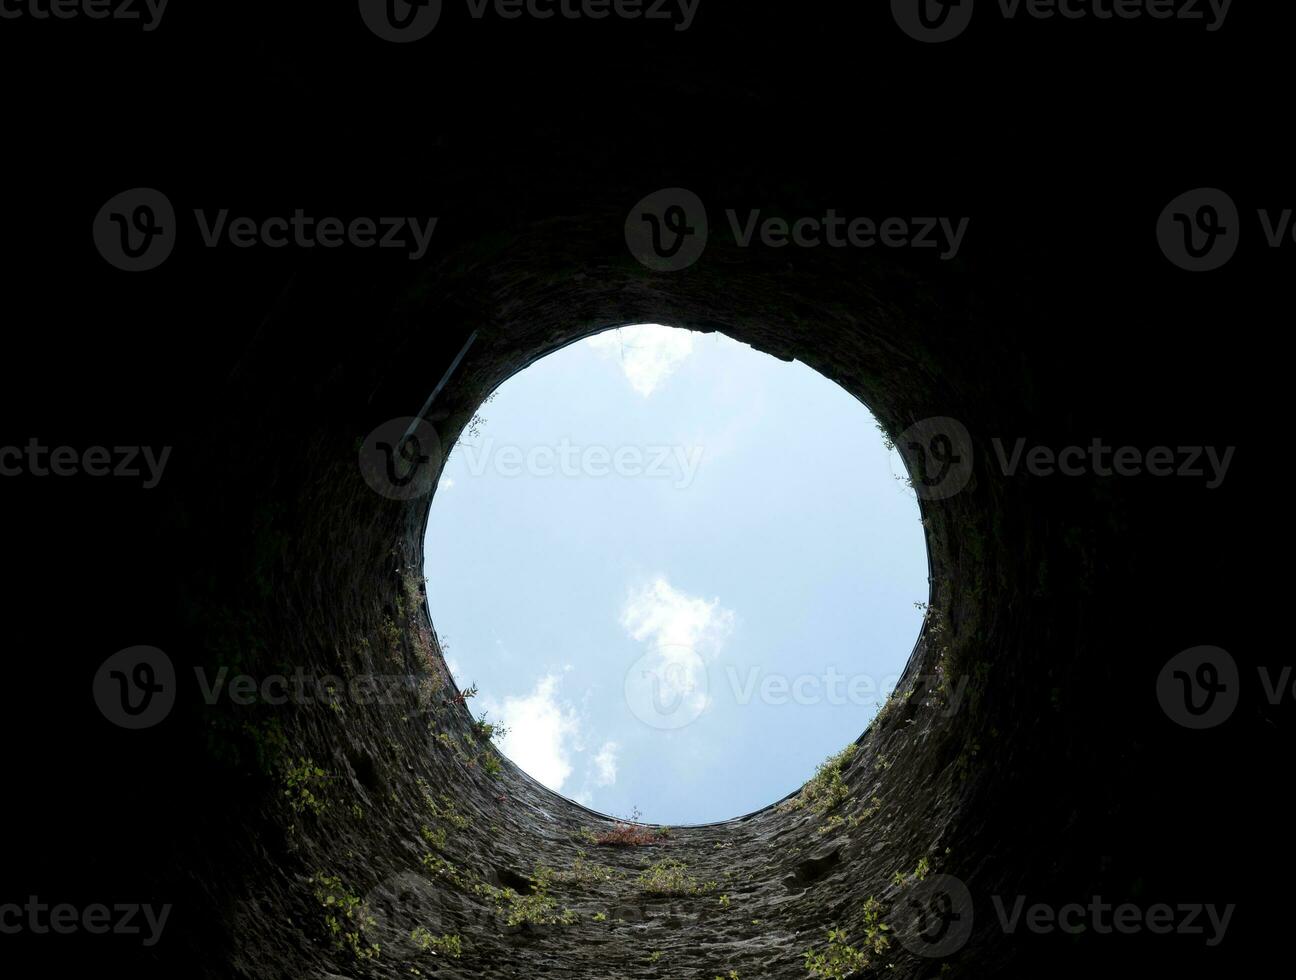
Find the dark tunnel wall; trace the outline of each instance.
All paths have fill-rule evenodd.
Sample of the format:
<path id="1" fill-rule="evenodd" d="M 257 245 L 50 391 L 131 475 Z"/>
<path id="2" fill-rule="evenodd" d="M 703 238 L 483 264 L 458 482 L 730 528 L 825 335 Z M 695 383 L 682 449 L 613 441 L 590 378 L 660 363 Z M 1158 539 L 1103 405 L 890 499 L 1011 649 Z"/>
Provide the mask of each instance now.
<path id="1" fill-rule="evenodd" d="M 95 34 L 31 36 L 23 62 L 65 107 L 67 130 L 29 144 L 8 288 L 33 301 L 12 356 L 25 369 L 8 416 L 51 439 L 174 445 L 173 460 L 157 490 L 57 482 L 15 508 L 42 536 L 20 561 L 26 656 L 14 657 L 12 845 L 5 894 L 174 904 L 158 945 L 6 936 L 6 947 L 64 969 L 121 960 L 141 975 L 240 977 L 702 978 L 800 977 L 837 927 L 858 947 L 890 925 L 865 974 L 909 977 L 1083 975 L 1116 968 L 1211 976 L 1282 949 L 1281 743 L 1290 723 L 1252 684 L 1229 723 L 1203 733 L 1175 726 L 1156 703 L 1156 678 L 1172 655 L 1203 643 L 1228 648 L 1246 677 L 1283 658 L 1260 642 L 1247 522 L 1270 522 L 1257 490 L 1282 364 L 1256 353 L 1280 321 L 1267 311 L 1287 256 L 1252 244 L 1221 273 L 1190 275 L 1166 262 L 1153 232 L 1164 204 L 1187 188 L 1225 183 L 1257 207 L 1283 202 L 1281 166 L 1259 152 L 1256 90 L 1278 89 L 1277 31 L 1232 35 L 1049 33 L 984 28 L 953 46 L 898 45 L 884 8 L 793 18 L 779 4 L 708 5 L 689 33 L 496 28 L 446 17 L 429 46 L 388 46 L 355 31 L 354 16 L 173 12 L 172 29 L 104 51 Z M 904 433 L 937 416 L 965 425 L 973 468 L 963 490 L 922 504 L 932 566 L 931 613 L 893 701 L 866 729 L 842 772 L 850 799 L 825 813 L 776 806 L 719 825 L 676 829 L 624 850 L 592 842 L 613 823 L 541 788 L 481 741 L 449 683 L 418 584 L 428 498 L 392 501 L 367 486 L 356 459 L 375 426 L 416 413 L 470 335 L 477 337 L 426 416 L 447 448 L 495 386 L 542 355 L 601 328 L 646 321 L 721 332 L 779 358 L 802 360 L 864 401 L 922 474 Z M 190 232 L 160 270 L 123 275 L 95 254 L 87 229 L 104 200 L 127 187 L 162 186 L 179 210 L 438 215 L 434 245 L 420 261 L 374 253 L 204 248 Z M 916 251 L 740 248 L 727 229 L 727 208 L 775 213 L 971 216 L 967 243 L 953 262 Z M 1005 475 L 994 439 L 1044 444 L 1238 445 L 1230 480 L 1212 491 L 1194 481 Z M 1035 934 L 1002 926 L 995 901 L 1237 902 L 1227 941 L 1214 948 L 1190 937 Z M 182 680 L 172 715 L 147 732 L 109 725 L 90 695 L 93 676 L 110 653 L 142 642 L 165 650 Z M 625 215 L 646 193 L 685 186 L 705 200 L 713 230 L 703 259 L 681 273 L 652 272 L 626 250 Z M 335 675 L 341 696 L 303 706 L 204 704 L 192 671 Z M 56 71 L 73 53 L 149 98 L 133 139 Z M 912 903 L 929 901 L 946 875 L 967 887 L 954 943 L 937 954 L 910 935 Z M 1133 99 L 1195 72 L 1204 61 L 1247 69 L 1181 103 Z M 681 861 L 685 895 L 655 895 L 638 879 L 647 863 Z M 358 703 L 344 685 L 367 674 L 403 680 L 387 703 Z M 413 929 L 461 937 L 460 956 L 416 948 Z M 1204 117 L 1224 136 L 1183 148 Z M 34 122 L 22 103 L 12 107 L 16 132 Z"/>
<path id="2" fill-rule="evenodd" d="M 1024 956 L 996 926 L 991 895 L 1122 894 L 1158 863 L 1140 807 L 1161 807 L 1164 788 L 1141 771 L 1142 790 L 1124 782 L 1131 734 L 1148 725 L 1146 692 L 1123 682 L 1131 647 L 1112 655 L 1111 621 L 1144 571 L 1128 543 L 1140 521 L 1098 487 L 1006 479 L 994 471 L 991 435 L 1044 410 L 1033 389 L 1004 383 L 1003 364 L 1014 356 L 993 339 L 1031 329 L 1018 292 L 973 298 L 959 273 L 824 259 L 792 272 L 715 244 L 705 267 L 671 282 L 653 276 L 616 248 L 581 247 L 572 227 L 616 227 L 612 213 L 531 226 L 399 281 L 339 282 L 336 270 L 303 277 L 281 296 L 233 379 L 207 467 L 189 475 L 202 503 L 181 502 L 186 534 L 223 563 L 182 577 L 182 598 L 212 670 L 231 663 L 258 676 L 305 664 L 307 674 L 430 674 L 389 706 L 323 705 L 253 719 L 240 710 L 199 713 L 231 778 L 270 755 L 252 794 L 219 784 L 208 805 L 258 845 L 258 862 L 201 875 L 222 889 L 212 943 L 238 951 L 235 967 L 253 977 L 293 970 L 381 976 L 406 975 L 411 964 L 449 976 L 802 976 L 805 952 L 824 948 L 827 929 L 840 926 L 857 942 L 869 932 L 869 897 L 881 903 L 896 931 L 881 961 L 901 975 L 926 976 L 931 964 L 901 943 L 906 903 L 931 887 L 912 873 L 921 864 L 971 884 L 975 931 L 944 964 L 976 973 Z M 867 731 L 845 772 L 852 800 L 829 815 L 772 809 L 726 825 L 675 829 L 660 844 L 620 852 L 590 843 L 610 822 L 544 790 L 508 763 L 492 778 L 466 707 L 453 704 L 417 585 L 426 497 L 401 504 L 378 495 L 362 479 L 355 448 L 374 425 L 418 406 L 474 328 L 479 335 L 429 413 L 448 446 L 487 393 L 533 359 L 602 326 L 650 319 L 727 333 L 781 358 L 801 358 L 864 399 L 893 434 L 937 415 L 966 420 L 978 466 L 963 492 L 923 503 L 933 567 L 933 612 L 891 706 Z M 323 926 L 318 885 L 364 900 L 377 922 L 335 951 Z M 560 877 L 543 891 L 556 904 L 539 915 L 575 921 L 508 926 L 509 906 L 486 888 L 518 888 L 547 868 Z M 716 891 L 670 899 L 646 895 L 638 879 L 647 863 L 669 859 Z M 419 954 L 408 937 L 416 926 L 463 937 L 462 960 Z M 302 340 L 331 335 L 364 322 L 367 349 L 393 354 L 364 359 Z M 309 786 L 327 805 L 294 814 L 289 772 L 305 761 L 325 773 Z M 1133 810 L 1133 838 L 1111 838 L 1112 807 Z M 1111 716 L 1133 719 L 1122 731 L 1103 726 Z M 362 957 L 371 942 L 385 950 L 374 960 Z M 227 529 L 245 529 L 231 549 Z"/>

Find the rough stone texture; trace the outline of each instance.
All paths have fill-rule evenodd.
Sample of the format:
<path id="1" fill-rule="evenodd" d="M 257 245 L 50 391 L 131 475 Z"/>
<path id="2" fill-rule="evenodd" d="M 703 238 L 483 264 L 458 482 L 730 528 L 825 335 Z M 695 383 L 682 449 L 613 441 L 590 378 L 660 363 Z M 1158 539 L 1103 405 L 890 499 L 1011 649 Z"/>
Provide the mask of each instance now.
<path id="1" fill-rule="evenodd" d="M 293 713 L 287 722 L 288 758 L 306 757 L 329 772 L 328 807 L 321 816 L 291 814 L 268 785 L 263 802 L 247 814 L 275 872 L 235 898 L 229 931 L 255 952 L 237 963 L 250 976 L 275 975 L 261 956 L 277 942 L 293 947 L 310 970 L 393 977 L 407 975 L 410 961 L 443 975 L 612 977 L 800 975 L 806 950 L 821 947 L 830 925 L 859 936 L 868 894 L 893 905 L 904 891 L 889 880 L 927 857 L 935 870 L 952 866 L 957 815 L 973 784 L 955 777 L 974 768 L 967 728 L 984 723 L 980 700 L 993 676 L 980 673 L 965 710 L 946 717 L 943 700 L 925 687 L 941 655 L 952 674 L 957 663 L 989 665 L 983 609 L 973 600 L 1010 560 L 998 549 L 1012 525 L 975 531 L 981 488 L 924 511 L 930 530 L 935 605 L 950 622 L 940 644 L 918 642 L 900 690 L 918 689 L 865 734 L 846 774 L 855 800 L 834 812 L 848 818 L 880 801 L 856 828 L 830 827 L 814 813 L 768 811 L 716 826 L 674 829 L 660 844 L 620 850 L 593 846 L 580 835 L 610 828 L 609 820 L 548 792 L 506 762 L 497 779 L 464 758 L 480 756 L 466 707 L 446 704 L 443 686 L 424 711 L 411 694 L 401 706 L 367 710 L 347 703 Z M 459 309 L 447 310 L 434 299 L 408 301 L 394 316 L 340 308 L 335 293 L 312 281 L 285 298 L 264 336 L 293 338 L 323 315 L 369 321 L 377 347 L 405 345 L 405 357 L 380 367 L 447 363 L 472 324 L 488 324 L 432 412 L 447 446 L 488 391 L 530 361 L 604 324 L 655 319 L 729 333 L 779 357 L 800 356 L 864 398 L 894 432 L 930 414 L 966 414 L 952 393 L 922 389 L 924 345 L 910 316 L 876 302 L 873 291 L 915 287 L 916 276 L 889 269 L 900 285 L 859 281 L 833 289 L 847 276 L 829 265 L 796 286 L 716 255 L 706 270 L 671 289 L 616 253 L 555 251 L 554 242 L 579 240 L 569 225 L 516 237 L 476 267 L 433 273 Z M 295 346 L 265 344 L 248 359 L 260 367 L 239 377 L 252 428 L 217 434 L 212 443 L 239 448 L 207 474 L 216 487 L 248 477 L 268 478 L 288 499 L 250 549 L 254 566 L 234 580 L 260 585 L 240 608 L 272 659 L 259 659 L 254 674 L 301 663 L 321 675 L 421 671 L 418 636 L 427 612 L 402 592 L 404 575 L 422 567 L 421 534 L 428 501 L 394 504 L 365 487 L 354 461 L 355 439 L 401 406 L 422 401 L 421 389 L 389 375 L 359 387 L 374 393 L 360 420 L 305 417 L 292 442 L 260 446 L 262 417 L 286 413 L 301 395 L 291 379 L 317 383 Z M 438 852 L 466 879 L 519 888 L 539 863 L 562 871 L 581 853 L 617 871 L 619 880 L 590 889 L 555 884 L 551 893 L 578 922 L 539 930 L 502 928 L 492 902 L 425 870 L 422 855 Z M 372 935 L 387 953 L 360 963 L 327 948 L 308 877 L 319 872 L 340 877 L 348 890 L 381 911 Z M 669 900 L 647 897 L 634 880 L 646 862 L 677 858 L 717 892 Z M 417 925 L 464 936 L 463 959 L 415 957 L 407 935 Z M 436 797 L 448 793 L 469 825 L 458 830 L 430 816 L 418 780 Z M 776 329 L 770 309 L 812 308 L 814 297 L 832 314 Z M 338 379 L 336 390 L 313 394 L 315 404 L 342 406 L 355 381 Z M 963 547 L 976 544 L 976 560 L 948 545 L 953 519 L 964 522 Z M 446 846 L 432 849 L 419 836 L 424 824 L 449 830 Z M 385 619 L 405 630 L 394 646 L 382 634 Z M 227 609 L 203 612 L 203 623 L 238 618 Z M 288 910 L 293 925 L 288 932 L 267 909 Z M 906 970 L 902 948 L 887 960 Z"/>

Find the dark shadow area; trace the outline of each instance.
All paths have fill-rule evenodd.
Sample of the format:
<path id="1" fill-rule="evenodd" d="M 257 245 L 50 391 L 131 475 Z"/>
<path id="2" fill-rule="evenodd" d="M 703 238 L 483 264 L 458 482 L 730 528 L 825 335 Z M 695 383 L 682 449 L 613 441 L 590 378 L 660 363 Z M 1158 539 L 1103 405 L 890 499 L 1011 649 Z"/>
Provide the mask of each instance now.
<path id="1" fill-rule="evenodd" d="M 970 932 L 945 956 L 920 955 L 896 933 L 863 976 L 1039 976 L 1154 967 L 1163 975 L 1218 977 L 1283 949 L 1286 811 L 1280 804 L 1291 701 L 1269 702 L 1257 674 L 1287 657 L 1259 639 L 1269 602 L 1255 552 L 1277 522 L 1258 494 L 1275 457 L 1279 363 L 1269 349 L 1292 250 L 1267 248 L 1253 213 L 1296 203 L 1296 192 L 1263 152 L 1271 111 L 1254 93 L 1285 90 L 1278 30 L 1243 19 L 1212 35 L 1172 25 L 1029 25 L 988 18 L 951 46 L 918 45 L 898 35 L 884 4 L 863 12 L 704 2 L 688 32 L 645 24 L 475 21 L 452 7 L 425 44 L 389 45 L 366 33 L 355 12 L 171 11 L 165 27 L 105 45 L 89 23 L 5 33 L 5 81 L 43 96 L 15 106 L 7 128 L 21 135 L 6 259 L 15 382 L 5 394 L 11 441 L 175 447 L 159 485 L 69 479 L 19 484 L 10 514 L 38 537 L 14 557 L 9 851 L 0 900 L 173 905 L 161 942 L 145 948 L 134 936 L 2 936 L 0 950 L 58 971 L 121 962 L 141 975 L 264 978 L 443 976 L 468 978 L 801 977 L 833 927 L 860 944 L 871 929 L 870 897 L 898 916 L 946 874 L 968 887 Z M 425 417 L 447 450 L 491 390 L 536 359 L 605 326 L 639 321 L 721 332 L 778 358 L 800 360 L 857 395 L 896 440 L 916 477 L 931 471 L 904 435 L 944 417 L 966 428 L 967 484 L 922 502 L 932 566 L 932 611 L 892 704 L 866 730 L 843 768 L 844 800 L 829 810 L 780 807 L 623 849 L 594 842 L 614 824 L 542 788 L 483 742 L 449 679 L 419 583 L 428 496 L 391 500 L 367 484 L 356 459 L 378 425 L 417 413 L 461 352 Z M 192 211 L 438 217 L 431 247 L 418 259 L 381 250 L 205 247 Z M 917 248 L 743 247 L 725 212 L 970 217 L 957 257 Z M 1237 903 L 1226 937 L 1036 933 L 1002 928 L 995 902 L 1087 903 L 1096 894 L 1111 904 Z M 996 446 L 1237 446 L 1227 481 L 1007 473 Z M 1229 186 L 1250 223 L 1238 258 L 1217 273 L 1184 273 L 1157 249 L 1156 219 L 1172 197 L 1196 186 Z M 105 200 L 138 185 L 164 188 L 184 228 L 172 257 L 151 272 L 121 273 L 97 255 L 89 229 Z M 646 194 L 679 185 L 705 200 L 712 231 L 703 257 L 682 272 L 651 271 L 626 249 L 625 217 Z M 94 674 L 112 653 L 142 643 L 166 651 L 180 696 L 164 722 L 139 732 L 111 724 L 93 699 Z M 1157 679 L 1171 656 L 1207 643 L 1230 651 L 1243 692 L 1228 722 L 1201 732 L 1173 723 L 1157 702 Z M 227 675 L 334 678 L 300 703 L 203 695 L 223 668 Z M 106 108 L 71 65 L 131 96 Z M 418 931 L 461 937 L 460 956 L 423 949 Z M 1215 65 L 1189 99 L 1166 89 Z M 35 121 L 53 104 L 61 123 L 38 139 Z M 377 697 L 348 688 L 359 677 L 386 679 Z"/>

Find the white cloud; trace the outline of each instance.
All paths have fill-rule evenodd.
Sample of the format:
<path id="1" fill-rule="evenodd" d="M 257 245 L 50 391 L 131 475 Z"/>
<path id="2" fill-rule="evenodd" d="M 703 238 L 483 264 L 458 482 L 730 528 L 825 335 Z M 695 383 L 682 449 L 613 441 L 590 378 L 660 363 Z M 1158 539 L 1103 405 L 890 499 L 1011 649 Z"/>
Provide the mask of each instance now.
<path id="1" fill-rule="evenodd" d="M 572 753 L 580 749 L 580 721 L 571 706 L 560 702 L 557 694 L 559 678 L 551 673 L 540 679 L 532 693 L 521 697 L 508 697 L 491 713 L 510 730 L 498 740 L 499 748 L 525 771 L 550 789 L 560 791 L 572 771 Z"/>
<path id="2" fill-rule="evenodd" d="M 688 595 L 672 587 L 665 577 L 659 576 L 645 586 L 631 592 L 622 610 L 621 624 L 634 640 L 659 645 L 677 645 L 691 648 L 700 653 L 716 653 L 731 631 L 735 620 L 733 611 L 721 607 L 717 598 L 710 601 Z"/>
<path id="3" fill-rule="evenodd" d="M 653 324 L 643 324 L 624 327 L 604 332 L 586 340 L 589 346 L 604 356 L 618 359 L 626 377 L 635 391 L 647 398 L 693 353 L 696 335 L 690 331 Z"/>
<path id="4" fill-rule="evenodd" d="M 644 643 L 649 649 L 640 665 L 639 675 L 654 679 L 656 703 L 676 705 L 669 710 L 682 718 L 697 718 L 709 705 L 706 660 L 715 656 L 733 629 L 736 617 L 733 611 L 722 607 L 717 598 L 709 602 L 677 590 L 662 576 L 630 593 L 621 612 L 621 625 L 634 640 Z"/>
<path id="5" fill-rule="evenodd" d="M 618 769 L 618 744 L 612 740 L 604 743 L 594 759 L 595 774 L 594 781 L 600 787 L 610 786 L 616 782 Z"/>

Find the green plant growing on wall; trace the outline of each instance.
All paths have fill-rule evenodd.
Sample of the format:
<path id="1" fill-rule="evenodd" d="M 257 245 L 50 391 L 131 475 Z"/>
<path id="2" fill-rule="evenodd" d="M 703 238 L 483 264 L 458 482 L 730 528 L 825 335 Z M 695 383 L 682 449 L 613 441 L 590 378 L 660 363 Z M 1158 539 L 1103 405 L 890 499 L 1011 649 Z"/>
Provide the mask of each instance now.
<path id="1" fill-rule="evenodd" d="M 871 896 L 865 902 L 863 907 L 864 919 L 864 948 L 876 954 L 882 954 L 890 947 L 890 939 L 885 935 L 890 929 L 889 925 L 881 921 L 881 917 L 884 910 L 882 904 L 875 897 Z"/>
<path id="2" fill-rule="evenodd" d="M 462 956 L 462 940 L 460 936 L 448 934 L 440 936 L 434 936 L 430 931 L 423 927 L 416 927 L 411 934 L 411 939 L 418 948 L 422 951 L 457 959 Z"/>
<path id="3" fill-rule="evenodd" d="M 805 953 L 805 967 L 811 976 L 825 978 L 829 980 L 842 980 L 866 968 L 870 964 L 866 954 L 847 943 L 847 933 L 842 930 L 829 930 L 828 935 L 828 947 L 820 951 L 810 950 Z"/>
<path id="4" fill-rule="evenodd" d="M 462 704 L 472 698 L 477 696 L 478 692 L 477 686 L 474 684 L 469 687 L 461 690 L 453 698 L 443 699 L 443 704 L 447 705 Z"/>
<path id="5" fill-rule="evenodd" d="M 557 869 L 541 864 L 537 864 L 532 878 L 543 891 L 552 883 L 568 884 L 587 888 L 602 883 L 614 882 L 620 875 L 612 868 L 589 861 L 583 856 L 578 856 L 568 869 Z"/>
<path id="6" fill-rule="evenodd" d="M 419 708 L 423 710 L 431 709 L 443 685 L 441 677 L 435 674 L 431 674 L 418 680 L 416 692 L 416 702 Z"/>
<path id="7" fill-rule="evenodd" d="M 930 870 L 930 864 L 928 858 L 925 856 L 920 858 L 913 874 L 918 881 L 924 881 Z"/>
<path id="8" fill-rule="evenodd" d="M 890 941 L 886 934 L 890 927 L 881 921 L 883 905 L 872 896 L 864 902 L 864 941 L 862 949 L 849 945 L 847 931 L 834 929 L 828 932 L 828 947 L 820 951 L 810 950 L 805 953 L 805 967 L 811 976 L 826 978 L 830 980 L 843 980 L 869 967 L 872 963 L 871 955 L 880 955 L 890 947 Z"/>
<path id="9" fill-rule="evenodd" d="M 336 949 L 350 949 L 357 959 L 370 959 L 378 957 L 381 949 L 375 944 L 364 944 L 362 937 L 364 930 L 376 924 L 360 898 L 349 891 L 338 876 L 331 876 L 320 871 L 308 880 L 313 887 L 314 895 L 324 912 L 324 926 Z"/>
<path id="10" fill-rule="evenodd" d="M 835 814 L 827 818 L 824 824 L 817 829 L 817 834 L 824 835 L 829 833 L 839 828 L 845 824 L 846 818 L 840 814 Z"/>
<path id="11" fill-rule="evenodd" d="M 794 811 L 807 807 L 820 816 L 851 799 L 850 790 L 843 777 L 844 769 L 857 752 L 857 745 L 851 744 L 819 765 L 814 775 L 806 784 L 797 796 L 781 804 L 778 808 L 780 812 Z"/>
<path id="12" fill-rule="evenodd" d="M 507 736 L 509 729 L 498 723 L 491 723 L 486 720 L 488 712 L 483 712 L 473 723 L 473 731 L 481 741 L 489 741 Z"/>
<path id="13" fill-rule="evenodd" d="M 863 808 L 849 819 L 849 824 L 852 829 L 857 827 L 866 820 L 874 816 L 881 808 L 882 802 L 878 796 L 875 795 L 871 797 L 869 805 Z"/>
<path id="14" fill-rule="evenodd" d="M 447 833 L 445 828 L 436 828 L 435 830 L 424 824 L 420 830 L 420 834 L 427 843 L 439 850 L 444 850 L 447 843 Z"/>
<path id="15" fill-rule="evenodd" d="M 331 776 L 328 771 L 318 766 L 310 758 L 300 757 L 295 765 L 290 763 L 286 766 L 283 777 L 284 783 L 283 794 L 294 813 L 310 812 L 318 817 L 328 805 L 324 795 Z"/>
<path id="16" fill-rule="evenodd" d="M 687 866 L 682 862 L 675 859 L 664 859 L 647 867 L 638 877 L 637 881 L 641 889 L 648 894 L 679 896 L 704 894 L 718 889 L 718 883 L 714 881 L 703 882 L 689 874 Z"/>
<path id="17" fill-rule="evenodd" d="M 505 917 L 506 924 L 511 927 L 526 925 L 534 926 L 571 925 L 576 921 L 576 914 L 570 909 L 559 910 L 558 904 L 542 887 L 527 896 L 508 888 L 498 889 L 485 884 L 482 891 L 495 902 L 497 911 Z"/>
<path id="18" fill-rule="evenodd" d="M 399 657 L 402 632 L 398 624 L 389 617 L 384 617 L 378 629 L 390 657 Z"/>
<path id="19" fill-rule="evenodd" d="M 406 570 L 402 575 L 401 581 L 404 598 L 407 604 L 405 608 L 412 612 L 418 609 L 422 602 L 425 592 L 426 578 L 411 570 Z"/>
<path id="20" fill-rule="evenodd" d="M 440 795 L 439 800 L 434 798 L 426 781 L 421 777 L 417 777 L 416 782 L 425 804 L 433 818 L 437 821 L 447 823 L 456 830 L 465 830 L 471 825 L 469 818 L 459 813 L 452 798 L 445 794 Z"/>

